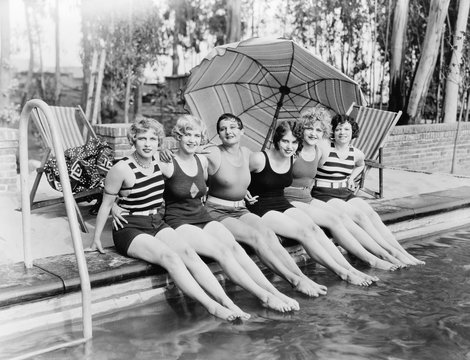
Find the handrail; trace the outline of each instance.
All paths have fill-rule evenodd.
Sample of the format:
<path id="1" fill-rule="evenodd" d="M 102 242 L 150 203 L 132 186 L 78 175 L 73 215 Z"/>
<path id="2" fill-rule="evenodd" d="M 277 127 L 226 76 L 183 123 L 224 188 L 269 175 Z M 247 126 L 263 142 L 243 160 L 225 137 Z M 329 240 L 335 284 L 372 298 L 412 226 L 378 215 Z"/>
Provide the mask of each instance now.
<path id="1" fill-rule="evenodd" d="M 33 262 L 31 251 L 31 208 L 29 194 L 28 171 L 28 128 L 31 111 L 35 108 L 39 108 L 45 115 L 46 120 L 50 125 L 53 146 L 57 162 L 67 215 L 79 272 L 82 297 L 83 341 L 84 342 L 92 338 L 91 288 L 90 281 L 77 217 L 74 206 L 74 201 L 64 155 L 63 146 L 58 132 L 56 119 L 49 107 L 44 101 L 36 99 L 28 101 L 23 108 L 21 114 L 19 128 L 20 135 L 19 146 L 21 195 L 23 242 L 23 247 L 24 261 L 26 268 L 32 268 Z M 77 343 L 76 340 L 62 346 L 70 346 Z M 53 350 L 54 347 L 42 351 L 47 352 Z M 28 356 L 33 356 L 39 354 L 36 352 Z"/>

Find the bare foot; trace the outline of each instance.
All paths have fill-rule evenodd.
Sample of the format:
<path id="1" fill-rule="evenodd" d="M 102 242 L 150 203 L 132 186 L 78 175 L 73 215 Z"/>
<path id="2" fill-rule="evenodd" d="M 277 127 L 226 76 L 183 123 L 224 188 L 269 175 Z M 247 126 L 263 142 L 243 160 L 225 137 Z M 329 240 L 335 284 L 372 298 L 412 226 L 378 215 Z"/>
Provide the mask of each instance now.
<path id="1" fill-rule="evenodd" d="M 225 306 L 235 314 L 237 315 L 237 317 L 243 320 L 248 320 L 251 316 L 250 314 L 245 312 L 232 302 L 232 304 L 224 304 L 224 306 Z"/>
<path id="2" fill-rule="evenodd" d="M 369 275 L 362 272 L 353 267 L 352 266 L 349 270 L 358 276 L 363 278 L 371 282 L 371 283 L 374 282 L 379 281 L 379 278 L 376 276 Z"/>
<path id="3" fill-rule="evenodd" d="M 290 307 L 290 310 L 288 311 L 296 311 L 300 310 L 300 306 L 297 300 L 294 299 L 289 297 L 286 295 L 280 292 L 276 293 L 278 294 L 273 294 L 276 296 L 280 299 Z"/>
<path id="4" fill-rule="evenodd" d="M 281 312 L 286 312 L 291 311 L 290 306 L 277 297 L 269 293 L 266 298 L 265 300 L 261 300 L 262 305 L 267 308 Z"/>
<path id="5" fill-rule="evenodd" d="M 233 321 L 239 318 L 239 316 L 233 311 L 217 303 L 214 307 L 213 309 L 208 309 L 209 313 L 217 317 L 227 321 Z"/>
<path id="6" fill-rule="evenodd" d="M 400 268 L 403 265 L 400 261 L 398 264 L 392 263 L 388 261 L 380 259 L 378 259 L 369 265 L 372 267 L 383 270 L 392 271 L 394 271 Z"/>
<path id="7" fill-rule="evenodd" d="M 317 297 L 320 295 L 326 295 L 327 291 L 325 286 L 316 283 L 312 280 L 306 277 L 301 277 L 296 285 L 293 286 L 294 289 L 308 296 L 313 297 Z"/>
<path id="8" fill-rule="evenodd" d="M 370 285 L 372 282 L 362 277 L 357 275 L 351 271 L 349 271 L 343 276 L 341 276 L 342 279 L 354 285 L 362 286 L 366 287 Z"/>

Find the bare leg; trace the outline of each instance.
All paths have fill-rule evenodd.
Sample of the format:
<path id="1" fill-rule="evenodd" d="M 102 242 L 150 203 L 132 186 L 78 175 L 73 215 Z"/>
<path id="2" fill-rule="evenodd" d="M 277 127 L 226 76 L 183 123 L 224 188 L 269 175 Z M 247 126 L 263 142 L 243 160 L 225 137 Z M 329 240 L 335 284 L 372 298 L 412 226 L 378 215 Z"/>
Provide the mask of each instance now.
<path id="1" fill-rule="evenodd" d="M 352 203 L 343 201 L 338 199 L 333 199 L 328 202 L 332 204 L 330 205 L 337 207 L 341 211 L 345 212 L 362 228 L 383 248 L 387 250 L 390 254 L 398 259 L 402 262 L 408 265 L 414 265 L 417 263 L 401 251 L 391 246 L 389 242 L 385 240 L 381 232 L 377 230 L 370 218 L 364 213 L 360 207 L 356 206 L 356 203 Z M 383 225 L 385 228 L 387 227 Z"/>
<path id="2" fill-rule="evenodd" d="M 166 269 L 176 284 L 184 293 L 198 301 L 205 307 L 210 314 L 229 321 L 234 320 L 239 316 L 231 310 L 223 306 L 208 296 L 192 276 L 185 266 L 181 258 L 164 243 L 160 238 L 168 236 L 172 237 L 174 232 L 172 229 L 164 229 L 158 233 L 155 238 L 149 235 L 143 234 L 137 236 L 132 242 L 128 250 L 129 256 L 147 261 L 147 262 L 160 265 Z"/>
<path id="3" fill-rule="evenodd" d="M 395 271 L 398 267 L 398 265 L 388 261 L 380 259 L 378 256 L 391 256 L 375 242 L 371 238 L 368 244 L 364 244 L 353 236 L 348 230 L 344 224 L 344 217 L 337 216 L 334 212 L 329 211 L 325 208 L 319 209 L 313 204 L 309 204 L 295 201 L 291 203 L 297 208 L 305 212 L 313 221 L 317 225 L 327 228 L 332 234 L 334 239 L 345 249 L 372 267 L 378 268 L 384 270 Z M 354 223 L 352 219 L 350 223 Z"/>
<path id="4" fill-rule="evenodd" d="M 361 210 L 372 223 L 373 225 L 382 236 L 382 237 L 386 242 L 406 256 L 416 265 L 423 265 L 426 263 L 418 259 L 413 256 L 406 251 L 396 239 L 393 234 L 390 230 L 382 221 L 380 217 L 377 213 L 367 202 L 360 198 L 354 198 L 347 202 L 361 209 Z"/>
<path id="5" fill-rule="evenodd" d="M 289 306 L 283 301 L 261 287 L 254 281 L 236 259 L 231 249 L 224 244 L 217 238 L 197 227 L 189 225 L 182 225 L 181 228 L 186 227 L 190 227 L 184 231 L 190 231 L 191 236 L 186 238 L 187 243 L 194 248 L 197 253 L 215 259 L 225 272 L 230 279 L 259 298 L 263 305 L 272 309 L 283 312 L 291 310 Z"/>
<path id="6" fill-rule="evenodd" d="M 240 219 L 232 218 L 227 218 L 222 221 L 222 224 L 227 227 L 234 236 L 237 241 L 250 245 L 256 252 L 260 258 L 268 267 L 288 281 L 296 290 L 309 296 L 318 296 L 321 294 L 326 294 L 326 287 L 319 285 L 304 275 L 286 249 L 281 244 L 276 234 L 271 230 L 265 226 L 260 217 L 254 214 L 245 214 Z"/>
<path id="7" fill-rule="evenodd" d="M 192 247 L 190 247 L 184 239 L 192 235 L 183 229 L 180 228 L 176 230 L 176 234 L 178 234 L 178 239 L 171 239 L 168 237 L 162 240 L 173 250 L 179 255 L 188 269 L 196 280 L 201 286 L 208 293 L 218 302 L 231 310 L 241 318 L 246 320 L 250 318 L 250 314 L 243 311 L 229 298 L 218 281 L 213 274 L 209 267 L 205 264 Z"/>
<path id="8" fill-rule="evenodd" d="M 277 290 L 277 288 L 272 285 L 259 268 L 247 254 L 243 248 L 238 244 L 233 236 L 228 229 L 219 222 L 214 221 L 209 223 L 204 227 L 204 231 L 212 235 L 227 246 L 227 248 L 231 249 L 233 254 L 238 262 L 245 270 L 248 275 L 262 288 L 269 292 L 289 305 L 290 310 L 299 310 L 299 303 L 294 299 L 289 297 Z"/>
<path id="9" fill-rule="evenodd" d="M 368 286 L 371 282 L 363 277 L 357 275 L 339 264 L 320 243 L 316 238 L 311 226 L 312 223 L 306 214 L 307 222 L 301 222 L 296 219 L 294 213 L 285 214 L 296 208 L 292 208 L 283 213 L 275 211 L 270 211 L 262 216 L 263 222 L 277 234 L 294 239 L 300 243 L 305 249 L 308 254 L 316 261 L 332 271 L 342 279 L 355 285 Z"/>

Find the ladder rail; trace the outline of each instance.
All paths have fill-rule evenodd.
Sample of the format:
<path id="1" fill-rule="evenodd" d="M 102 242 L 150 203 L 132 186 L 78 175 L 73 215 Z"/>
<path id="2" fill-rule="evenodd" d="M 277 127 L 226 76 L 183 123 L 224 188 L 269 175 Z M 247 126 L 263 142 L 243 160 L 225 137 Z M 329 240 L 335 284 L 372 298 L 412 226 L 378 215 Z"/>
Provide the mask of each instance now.
<path id="1" fill-rule="evenodd" d="M 91 287 L 83 245 L 77 217 L 74 206 L 74 201 L 64 155 L 63 146 L 58 131 L 57 120 L 47 104 L 43 100 L 34 99 L 27 102 L 21 112 L 19 131 L 20 135 L 19 148 L 21 195 L 22 217 L 23 249 L 24 261 L 26 268 L 32 268 L 33 264 L 33 260 L 31 252 L 31 208 L 29 196 L 28 155 L 28 128 L 31 111 L 35 108 L 41 109 L 45 115 L 47 120 L 50 124 L 53 145 L 59 171 L 60 181 L 62 186 L 65 206 L 80 278 L 82 304 L 83 338 L 78 340 L 62 344 L 62 347 L 71 346 L 71 343 L 84 342 L 92 338 Z M 33 356 L 37 353 L 31 353 L 29 357 Z M 43 349 L 47 352 L 52 350 Z"/>

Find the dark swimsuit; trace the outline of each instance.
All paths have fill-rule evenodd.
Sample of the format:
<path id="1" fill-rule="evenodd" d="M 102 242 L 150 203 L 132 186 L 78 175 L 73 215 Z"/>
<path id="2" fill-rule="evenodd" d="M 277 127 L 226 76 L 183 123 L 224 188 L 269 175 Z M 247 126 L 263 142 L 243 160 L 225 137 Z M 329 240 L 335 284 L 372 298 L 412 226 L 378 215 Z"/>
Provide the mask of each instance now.
<path id="1" fill-rule="evenodd" d="M 207 186 L 205 182 L 203 169 L 199 158 L 195 156 L 197 164 L 197 174 L 194 176 L 189 176 L 182 170 L 177 161 L 173 158 L 174 170 L 173 175 L 165 181 L 164 202 L 165 200 L 165 214 L 164 218 L 165 222 L 175 229 L 182 225 L 187 224 L 195 225 L 203 228 L 207 223 L 214 220 L 209 214 L 203 205 L 202 198 L 207 194 Z"/>
<path id="2" fill-rule="evenodd" d="M 265 159 L 265 167 L 259 173 L 253 172 L 251 174 L 251 182 L 248 188 L 252 196 L 258 195 L 258 201 L 253 204 L 247 204 L 248 209 L 252 212 L 260 216 L 262 216 L 269 211 L 273 210 L 276 211 L 283 212 L 294 206 L 284 197 L 284 188 L 285 188 L 291 185 L 293 179 L 292 174 L 292 158 L 290 168 L 286 173 L 280 174 L 275 172 L 271 167 L 267 154 L 263 152 Z"/>

